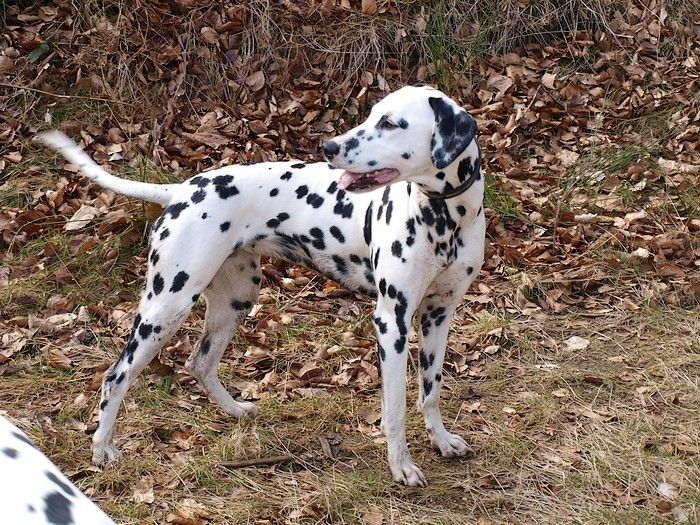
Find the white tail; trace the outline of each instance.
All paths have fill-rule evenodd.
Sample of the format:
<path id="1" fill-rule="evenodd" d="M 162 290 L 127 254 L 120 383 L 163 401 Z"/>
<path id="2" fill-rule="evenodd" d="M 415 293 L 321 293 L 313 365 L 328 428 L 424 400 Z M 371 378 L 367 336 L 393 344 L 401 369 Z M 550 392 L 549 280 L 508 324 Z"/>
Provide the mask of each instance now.
<path id="1" fill-rule="evenodd" d="M 160 204 L 165 207 L 170 203 L 174 184 L 156 184 L 122 179 L 110 174 L 95 162 L 67 136 L 60 131 L 53 130 L 38 134 L 39 140 L 62 154 L 66 159 L 80 168 L 85 175 L 101 186 L 121 194 Z"/>

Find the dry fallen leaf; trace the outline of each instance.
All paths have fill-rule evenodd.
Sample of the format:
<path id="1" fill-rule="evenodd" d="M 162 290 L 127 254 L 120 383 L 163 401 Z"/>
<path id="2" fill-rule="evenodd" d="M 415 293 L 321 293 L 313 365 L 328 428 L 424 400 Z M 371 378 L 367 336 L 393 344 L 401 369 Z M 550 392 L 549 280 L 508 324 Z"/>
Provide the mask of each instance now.
<path id="1" fill-rule="evenodd" d="M 49 364 L 55 368 L 66 369 L 70 369 L 72 365 L 71 360 L 62 352 L 58 349 L 53 347 L 48 349 L 48 358 Z"/>
<path id="2" fill-rule="evenodd" d="M 143 477 L 132 485 L 132 500 L 137 503 L 141 503 L 152 504 L 155 500 L 153 489 L 154 489 L 154 479 L 150 476 Z"/>
<path id="3" fill-rule="evenodd" d="M 564 342 L 568 350 L 574 351 L 581 351 L 586 349 L 590 344 L 590 340 L 584 338 L 579 336 L 572 336 Z"/>

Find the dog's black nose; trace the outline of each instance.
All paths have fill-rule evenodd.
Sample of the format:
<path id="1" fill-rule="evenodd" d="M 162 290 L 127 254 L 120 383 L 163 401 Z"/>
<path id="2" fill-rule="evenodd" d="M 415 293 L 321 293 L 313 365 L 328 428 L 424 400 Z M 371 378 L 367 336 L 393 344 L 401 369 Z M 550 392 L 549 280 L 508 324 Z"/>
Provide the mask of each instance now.
<path id="1" fill-rule="evenodd" d="M 323 146 L 323 152 L 325 156 L 330 161 L 334 156 L 338 154 L 340 150 L 340 146 L 334 141 L 331 140 L 326 142 Z"/>

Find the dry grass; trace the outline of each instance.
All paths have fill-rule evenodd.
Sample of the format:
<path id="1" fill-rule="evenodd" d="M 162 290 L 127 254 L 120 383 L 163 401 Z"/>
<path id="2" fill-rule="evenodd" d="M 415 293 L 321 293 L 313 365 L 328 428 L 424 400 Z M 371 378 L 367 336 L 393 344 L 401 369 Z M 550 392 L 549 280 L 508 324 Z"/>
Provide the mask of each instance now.
<path id="1" fill-rule="evenodd" d="M 360 523 L 376 514 L 390 523 L 470 523 L 480 518 L 495 523 L 671 523 L 671 507 L 691 523 L 698 519 L 700 475 L 695 461 L 700 444 L 698 316 L 683 310 L 652 309 L 552 316 L 541 314 L 504 319 L 493 315 L 472 326 L 464 319 L 450 343 L 459 348 L 460 338 L 485 332 L 500 324 L 505 330 L 501 354 L 492 357 L 478 379 L 468 381 L 446 374 L 444 412 L 449 427 L 467 437 L 476 450 L 472 458 L 446 461 L 429 449 L 419 416 L 413 409 L 415 370 L 410 378 L 408 437 L 412 452 L 431 482 L 427 490 L 401 488 L 390 483 L 385 464 L 383 438 L 361 432 L 365 414 L 378 410 L 378 390 L 354 386 L 285 401 L 272 391 L 263 393 L 258 420 L 231 421 L 201 395 L 180 367 L 186 356 L 174 353 L 175 374 L 145 374 L 133 389 L 120 416 L 116 442 L 125 453 L 124 461 L 101 472 L 89 467 L 89 440 L 79 428 L 90 419 L 97 393 L 84 391 L 96 365 L 112 360 L 119 349 L 106 336 L 72 356 L 78 365 L 67 371 L 49 367 L 45 352 L 51 338 L 35 336 L 24 354 L 13 361 L 22 371 L 3 377 L 0 404 L 29 431 L 39 445 L 120 523 L 163 523 L 164 516 L 195 499 L 209 514 L 212 523 Z M 330 330 L 320 337 L 318 327 L 332 324 L 335 314 L 296 315 L 294 333 L 280 332 L 274 356 L 280 368 L 309 359 L 299 348 L 299 340 L 333 341 Z M 220 466 L 223 460 L 293 454 L 296 461 L 282 466 L 228 470 Z M 221 370 L 226 384 L 244 386 L 236 372 L 243 348 L 237 343 Z M 589 339 L 592 345 L 585 351 L 569 351 L 562 342 L 573 334 Z M 657 490 L 661 482 L 671 483 L 680 492 L 674 505 L 667 505 Z M 338 439 L 341 443 L 336 458 L 324 456 L 318 438 Z M 134 501 L 140 483 L 155 490 L 155 504 Z M 335 323 L 334 331 L 358 330 L 358 324 Z M 202 321 L 195 315 L 185 330 L 197 333 Z M 337 369 L 345 358 L 335 355 L 327 365 Z"/>

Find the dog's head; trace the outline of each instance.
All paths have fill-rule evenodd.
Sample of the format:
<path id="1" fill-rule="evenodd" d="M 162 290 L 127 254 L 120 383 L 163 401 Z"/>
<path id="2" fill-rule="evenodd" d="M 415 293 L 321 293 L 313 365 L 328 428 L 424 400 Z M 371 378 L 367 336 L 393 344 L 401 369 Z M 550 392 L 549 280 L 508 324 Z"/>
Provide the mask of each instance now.
<path id="1" fill-rule="evenodd" d="M 331 165 L 345 170 L 338 184 L 341 188 L 353 191 L 368 190 L 402 180 L 425 183 L 440 170 L 448 168 L 462 155 L 475 138 L 477 129 L 475 120 L 454 101 L 437 89 L 422 86 L 418 87 L 404 87 L 388 95 L 374 106 L 365 122 L 344 134 L 326 142 L 323 147 L 324 154 Z"/>

